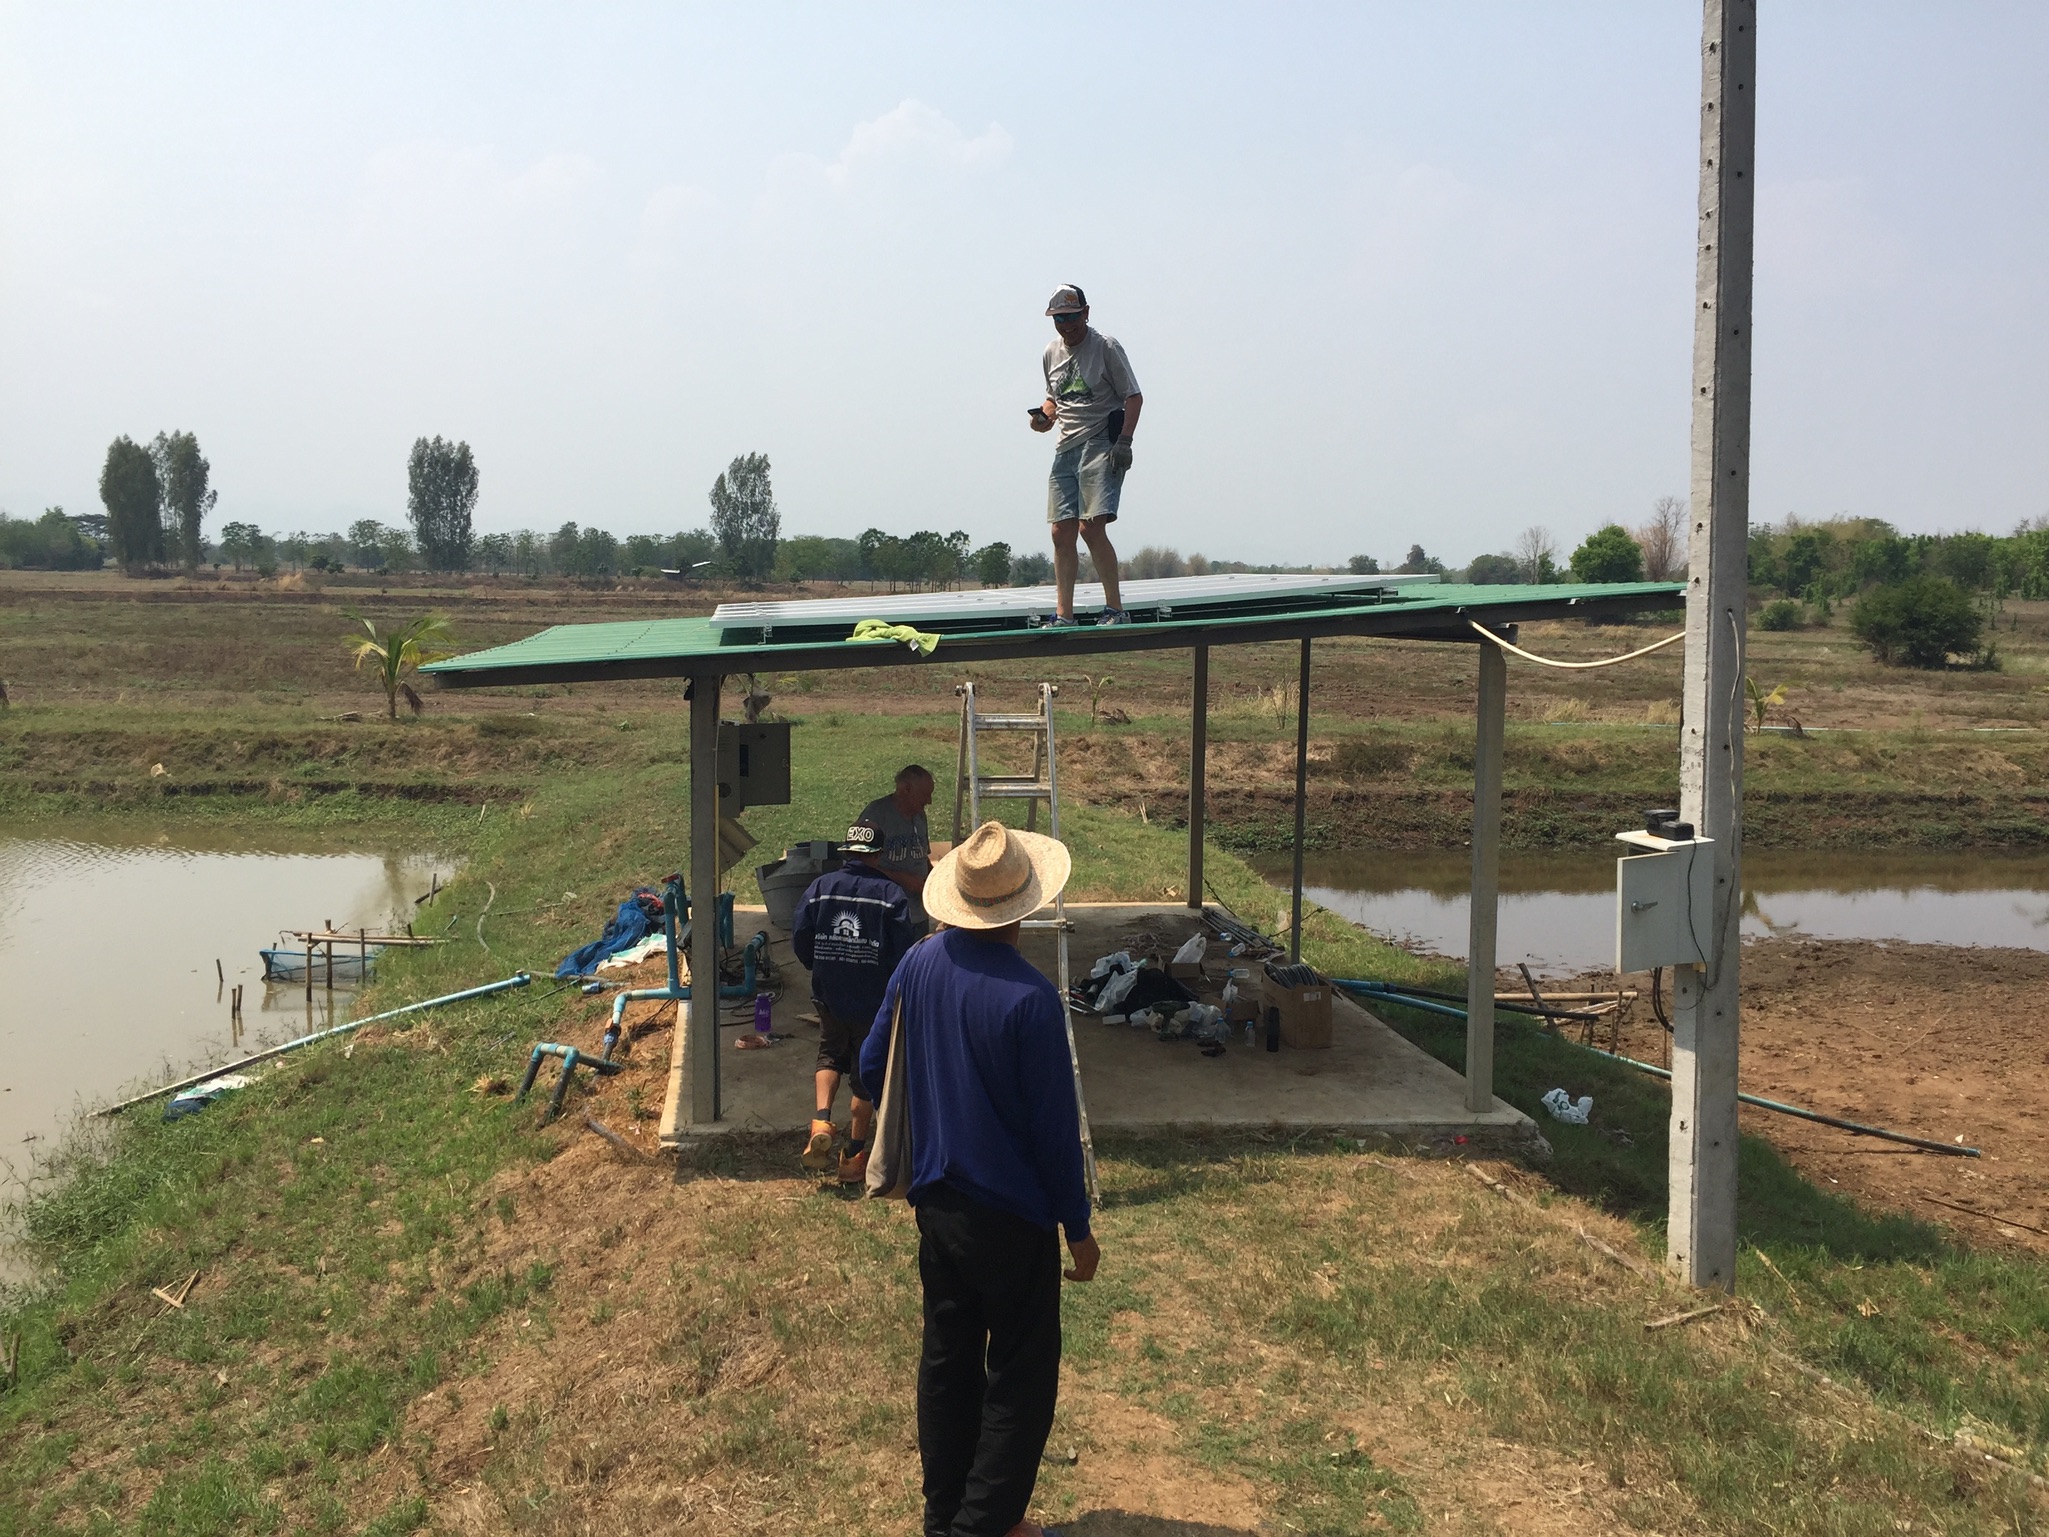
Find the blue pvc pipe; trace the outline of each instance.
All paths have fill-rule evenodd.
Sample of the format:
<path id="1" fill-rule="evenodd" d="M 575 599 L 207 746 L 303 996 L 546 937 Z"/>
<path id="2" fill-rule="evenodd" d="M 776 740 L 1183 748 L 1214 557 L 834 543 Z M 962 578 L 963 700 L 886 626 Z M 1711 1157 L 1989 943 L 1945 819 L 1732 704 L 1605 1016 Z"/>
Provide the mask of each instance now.
<path id="1" fill-rule="evenodd" d="M 1353 979 L 1333 979 L 1331 985 L 1381 998 L 1404 1007 L 1461 1019 L 1467 1018 L 1467 1010 L 1434 1000 L 1422 999 L 1403 994 L 1389 984 Z"/>
<path id="2" fill-rule="evenodd" d="M 628 1002 L 655 999 L 685 1001 L 691 999 L 691 986 L 680 982 L 676 950 L 672 944 L 669 953 L 670 981 L 667 987 L 623 990 L 615 995 L 611 1022 L 606 1033 L 607 1055 L 622 1031 L 623 1015 Z M 748 943 L 743 954 L 744 971 L 741 983 L 720 987 L 716 996 L 722 999 L 738 999 L 752 997 L 756 991 L 758 962 L 764 955 L 770 939 L 766 931 L 759 931 Z"/>
<path id="3" fill-rule="evenodd" d="M 519 1089 L 513 1098 L 515 1103 L 522 1101 L 532 1088 L 544 1058 L 551 1055 L 562 1058 L 563 1068 L 552 1093 L 541 1123 L 545 1125 L 558 1115 L 576 1067 L 587 1064 L 602 1075 L 622 1071 L 623 1064 L 586 1055 L 577 1047 L 551 1042 L 542 1042 L 533 1048 Z"/>
<path id="4" fill-rule="evenodd" d="M 530 974 L 522 971 L 507 979 L 411 1004 L 319 1031 L 157 1088 L 118 1103 L 97 1113 L 102 1116 L 110 1116 L 132 1106 L 283 1054 L 315 1042 L 377 1022 L 424 1010 L 527 986 L 531 980 Z"/>

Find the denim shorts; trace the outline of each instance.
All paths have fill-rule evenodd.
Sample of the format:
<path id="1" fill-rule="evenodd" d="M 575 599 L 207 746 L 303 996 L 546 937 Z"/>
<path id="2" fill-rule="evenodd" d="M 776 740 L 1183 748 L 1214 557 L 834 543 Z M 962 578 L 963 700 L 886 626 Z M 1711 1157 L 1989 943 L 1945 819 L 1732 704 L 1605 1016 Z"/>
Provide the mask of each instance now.
<path id="1" fill-rule="evenodd" d="M 1117 518 L 1123 474 L 1112 469 L 1110 461 L 1113 440 L 1105 433 L 1056 451 L 1049 480 L 1047 520 L 1050 525 L 1072 520 L 1111 522 Z"/>

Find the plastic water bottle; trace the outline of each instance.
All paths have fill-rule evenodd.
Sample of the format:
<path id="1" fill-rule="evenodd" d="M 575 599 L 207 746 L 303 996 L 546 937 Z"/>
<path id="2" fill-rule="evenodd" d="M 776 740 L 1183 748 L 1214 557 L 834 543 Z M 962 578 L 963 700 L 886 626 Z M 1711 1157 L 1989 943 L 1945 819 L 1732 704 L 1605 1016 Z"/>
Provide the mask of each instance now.
<path id="1" fill-rule="evenodd" d="M 773 993 L 764 991 L 757 993 L 754 1003 L 754 1028 L 758 1039 L 764 1045 L 768 1043 L 772 1029 L 772 1015 Z"/>

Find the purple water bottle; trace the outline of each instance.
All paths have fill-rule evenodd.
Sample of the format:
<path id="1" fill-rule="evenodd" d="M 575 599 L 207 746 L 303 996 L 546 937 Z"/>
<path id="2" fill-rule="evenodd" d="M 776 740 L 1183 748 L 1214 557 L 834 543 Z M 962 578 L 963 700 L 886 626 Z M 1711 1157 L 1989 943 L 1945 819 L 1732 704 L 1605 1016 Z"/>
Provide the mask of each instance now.
<path id="1" fill-rule="evenodd" d="M 757 993 L 754 1003 L 754 1027 L 758 1040 L 765 1045 L 771 1036 L 773 994 L 765 991 Z"/>

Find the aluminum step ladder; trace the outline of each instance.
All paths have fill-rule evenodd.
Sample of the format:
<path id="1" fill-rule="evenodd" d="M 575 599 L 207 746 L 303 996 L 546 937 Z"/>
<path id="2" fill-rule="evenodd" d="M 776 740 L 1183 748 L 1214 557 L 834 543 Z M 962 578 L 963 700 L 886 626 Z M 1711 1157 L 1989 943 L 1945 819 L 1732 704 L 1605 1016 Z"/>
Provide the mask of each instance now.
<path id="1" fill-rule="evenodd" d="M 983 800 L 1012 799 L 1026 802 L 1025 830 L 1035 831 L 1040 802 L 1046 807 L 1049 836 L 1061 838 L 1053 703 L 1059 688 L 1048 681 L 1039 684 L 1039 709 L 1023 713 L 985 713 L 978 709 L 974 682 L 964 682 L 955 688 L 962 701 L 952 836 L 955 846 L 984 820 Z M 1064 912 L 1064 890 L 1054 898 L 1052 919 L 1026 919 L 1022 925 L 1025 930 L 1051 930 L 1055 937 L 1057 983 L 1070 1058 L 1087 1186 L 1091 1204 L 1098 1204 L 1099 1192 L 1096 1161 L 1081 1075 L 1070 1001 L 1071 975 L 1068 939 L 1074 927 Z M 978 737 L 985 732 L 1026 734 L 1032 738 L 1031 771 L 1024 774 L 983 772 Z"/>

